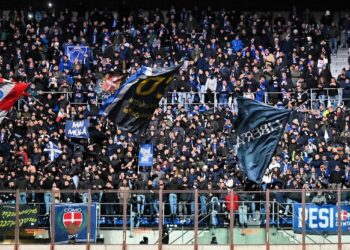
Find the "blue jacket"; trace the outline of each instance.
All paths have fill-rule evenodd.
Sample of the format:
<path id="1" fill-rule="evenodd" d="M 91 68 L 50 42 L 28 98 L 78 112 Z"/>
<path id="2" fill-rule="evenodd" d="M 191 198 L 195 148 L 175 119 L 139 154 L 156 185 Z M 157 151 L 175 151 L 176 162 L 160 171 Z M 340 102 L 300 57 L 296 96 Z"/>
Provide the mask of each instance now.
<path id="1" fill-rule="evenodd" d="M 243 44 L 242 40 L 238 39 L 235 39 L 231 41 L 231 45 L 233 49 L 235 52 L 240 51 L 243 49 Z"/>

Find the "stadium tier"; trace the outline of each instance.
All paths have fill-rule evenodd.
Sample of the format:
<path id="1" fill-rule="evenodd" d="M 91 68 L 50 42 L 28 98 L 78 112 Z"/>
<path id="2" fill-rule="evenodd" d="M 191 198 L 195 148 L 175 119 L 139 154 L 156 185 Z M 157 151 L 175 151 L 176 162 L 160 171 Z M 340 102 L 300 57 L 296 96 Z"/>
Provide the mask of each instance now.
<path id="1" fill-rule="evenodd" d="M 17 248 L 22 244 L 85 244 L 89 249 L 91 244 L 119 245 L 126 249 L 133 244 L 166 246 L 175 245 L 226 245 L 232 249 L 236 245 L 265 245 L 283 245 L 330 244 L 323 249 L 339 249 L 349 241 L 350 183 L 349 147 L 350 139 L 350 63 L 349 50 L 350 18 L 347 13 L 315 12 L 304 9 L 293 8 L 288 12 L 269 12 L 257 13 L 228 9 L 217 10 L 209 7 L 179 8 L 144 10 L 135 8 L 130 12 L 109 10 L 73 11 L 68 8 L 56 8 L 57 4 L 49 2 L 45 8 L 28 7 L 22 10 L 0 10 L 0 250 L 7 243 Z"/>

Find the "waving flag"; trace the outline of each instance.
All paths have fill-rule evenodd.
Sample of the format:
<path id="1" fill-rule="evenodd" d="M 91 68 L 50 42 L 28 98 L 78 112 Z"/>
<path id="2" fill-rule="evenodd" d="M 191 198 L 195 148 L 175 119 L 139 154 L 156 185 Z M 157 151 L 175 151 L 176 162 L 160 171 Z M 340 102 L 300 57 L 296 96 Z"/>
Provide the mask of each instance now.
<path id="1" fill-rule="evenodd" d="M 141 133 L 145 131 L 149 121 L 155 110 L 159 105 L 159 102 L 167 90 L 169 85 L 172 81 L 175 74 L 182 64 L 182 63 L 176 66 L 167 68 L 153 68 L 143 67 L 129 78 L 116 92 L 104 101 L 99 114 L 107 116 L 123 130 L 135 133 Z"/>
<path id="2" fill-rule="evenodd" d="M 237 99 L 238 105 L 238 113 L 239 111 L 237 122 L 239 123 L 237 131 L 237 155 L 240 165 L 246 174 L 248 179 L 257 183 L 260 183 L 267 167 L 277 146 L 279 140 L 284 130 L 290 114 L 290 111 L 276 108 L 263 104 L 257 101 L 241 97 Z"/>
<path id="3" fill-rule="evenodd" d="M 49 155 L 50 161 L 54 161 L 57 158 L 62 154 L 62 152 L 59 147 L 55 144 L 53 142 L 49 141 L 47 144 L 45 149 L 44 150 L 45 153 L 46 151 Z"/>
<path id="4" fill-rule="evenodd" d="M 102 83 L 101 82 L 102 87 L 102 91 L 106 92 L 111 93 L 111 94 L 115 92 L 115 90 L 119 88 L 122 82 L 122 76 L 112 76 L 108 74 L 107 74 L 104 79 Z"/>
<path id="5" fill-rule="evenodd" d="M 28 88 L 29 84 L 27 83 L 15 83 L 5 79 L 1 78 L 0 79 L 0 124 L 10 110 L 14 103 L 23 96 L 26 89 Z"/>

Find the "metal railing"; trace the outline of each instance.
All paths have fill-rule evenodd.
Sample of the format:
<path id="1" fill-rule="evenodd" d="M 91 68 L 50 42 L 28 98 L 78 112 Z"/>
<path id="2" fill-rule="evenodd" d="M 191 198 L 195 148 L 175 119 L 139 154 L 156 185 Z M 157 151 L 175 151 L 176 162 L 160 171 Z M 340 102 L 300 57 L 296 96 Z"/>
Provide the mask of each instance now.
<path id="1" fill-rule="evenodd" d="M 180 105 L 187 108 L 200 105 L 205 105 L 209 106 L 215 110 L 219 108 L 226 107 L 233 109 L 235 109 L 237 105 L 235 99 L 237 93 L 233 92 L 229 92 L 222 98 L 220 98 L 220 92 L 205 93 L 201 92 L 168 92 L 166 96 L 162 98 L 159 105 L 164 108 L 169 105 L 174 106 Z M 342 88 L 325 88 L 321 89 L 313 88 L 300 93 L 307 96 L 307 100 L 310 100 L 308 108 L 318 108 L 321 104 L 325 106 L 333 106 L 335 107 L 343 105 L 344 101 L 350 101 L 350 98 L 344 98 Z M 75 92 L 61 92 L 41 91 L 35 96 L 29 97 L 42 104 L 39 99 L 39 96 L 48 94 L 55 95 L 65 95 L 65 99 L 73 106 L 78 105 L 88 105 L 90 101 L 75 102 L 73 95 Z M 282 98 L 285 92 L 263 92 L 262 101 L 266 104 L 276 104 L 278 100 L 282 102 Z M 94 99 L 96 103 L 99 107 L 102 103 L 103 96 L 96 95 Z M 18 103 L 18 110 L 20 110 L 24 103 L 28 104 L 23 97 Z M 255 97 L 257 92 L 244 92 L 243 96 Z M 289 92 L 289 95 L 294 96 L 299 94 L 296 92 Z M 334 90 L 338 91 L 336 95 L 329 93 Z M 319 95 L 320 91 L 325 92 L 325 94 Z M 81 94 L 87 95 L 88 91 Z"/>
<path id="2" fill-rule="evenodd" d="M 16 247 L 26 243 L 20 235 L 20 205 L 29 204 L 37 207 L 39 211 L 39 218 L 46 221 L 38 224 L 38 228 L 44 229 L 49 232 L 48 238 L 40 241 L 44 245 L 49 239 L 52 248 L 55 244 L 55 204 L 60 203 L 66 203 L 64 196 L 76 194 L 78 198 L 68 202 L 85 202 L 89 209 L 93 203 L 98 204 L 97 227 L 98 234 L 103 230 L 120 230 L 123 236 L 121 243 L 125 250 L 129 240 L 126 239 L 127 231 L 132 238 L 133 231 L 140 227 L 148 227 L 154 230 L 158 230 L 158 239 L 149 244 L 156 244 L 161 250 L 164 237 L 162 231 L 165 226 L 174 225 L 169 219 L 170 214 L 169 206 L 173 206 L 167 197 L 171 194 L 189 194 L 194 199 L 185 204 L 189 207 L 193 205 L 193 210 L 186 216 L 191 216 L 191 222 L 186 224 L 182 223 L 179 227 L 172 227 L 170 233 L 182 230 L 180 237 L 186 238 L 185 244 L 192 244 L 198 247 L 199 240 L 207 232 L 221 232 L 216 230 L 226 230 L 228 240 L 224 243 L 232 248 L 236 244 L 243 244 L 238 241 L 234 241 L 233 236 L 237 226 L 243 236 L 248 238 L 249 228 L 260 228 L 266 237 L 262 244 L 267 247 L 274 243 L 275 238 L 281 233 L 295 239 L 294 244 L 300 244 L 304 247 L 308 244 L 319 244 L 316 236 L 324 237 L 326 243 L 338 245 L 341 250 L 343 233 L 341 223 L 337 223 L 337 240 L 327 238 L 324 233 L 311 227 L 310 216 L 315 216 L 309 211 L 310 197 L 315 197 L 320 190 L 272 190 L 253 192 L 244 191 L 216 190 L 161 190 L 144 190 L 107 190 L 103 191 L 97 190 L 60 190 L 61 200 L 52 199 L 50 203 L 37 201 L 45 194 L 51 194 L 51 197 L 57 197 L 57 191 L 39 190 L 0 190 L 0 197 L 8 197 L 5 199 L 1 198 L 0 210 L 5 205 L 11 204 L 15 206 L 15 226 L 14 235 L 11 241 Z M 340 189 L 334 190 L 322 190 L 323 195 L 332 194 L 336 197 L 332 202 L 336 208 L 337 221 L 342 222 L 349 219 L 342 209 L 349 204 L 348 191 Z M 144 210 L 144 215 L 139 215 L 140 203 L 132 203 L 132 197 L 151 194 L 155 202 L 149 202 L 148 198 L 142 205 L 148 207 L 158 205 L 158 214 L 148 214 L 148 208 Z M 123 195 L 124 199 L 114 202 L 103 202 L 103 197 L 108 194 Z M 140 223 L 136 226 L 135 221 L 145 216 L 148 220 L 152 216 L 157 219 L 155 223 L 149 225 Z M 302 225 L 301 232 L 295 232 L 291 229 L 295 226 L 296 215 Z M 88 229 L 89 235 L 93 229 L 90 225 L 91 208 L 87 211 Z M 174 235 L 166 244 L 178 244 L 179 236 Z M 296 203 L 301 205 L 301 212 L 295 214 L 293 207 Z M 291 200 L 290 195 L 297 193 L 300 200 Z M 275 200 L 277 196 L 287 198 L 287 202 Z M 203 197 L 216 197 L 203 203 Z M 183 236 L 193 232 L 193 237 L 187 238 Z M 50 208 L 49 217 L 43 206 Z M 80 198 L 78 194 L 86 194 L 84 199 Z M 179 218 L 180 213 L 176 211 L 174 217 Z M 108 205 L 113 205 L 112 209 L 107 211 Z M 87 241 L 87 247 L 95 243 Z M 103 222 L 107 220 L 112 223 L 107 224 Z M 235 225 L 238 216 L 239 224 Z M 327 214 L 322 214 L 324 219 Z M 174 205 L 179 206 L 178 202 Z M 237 199 L 233 198 L 237 195 Z"/>

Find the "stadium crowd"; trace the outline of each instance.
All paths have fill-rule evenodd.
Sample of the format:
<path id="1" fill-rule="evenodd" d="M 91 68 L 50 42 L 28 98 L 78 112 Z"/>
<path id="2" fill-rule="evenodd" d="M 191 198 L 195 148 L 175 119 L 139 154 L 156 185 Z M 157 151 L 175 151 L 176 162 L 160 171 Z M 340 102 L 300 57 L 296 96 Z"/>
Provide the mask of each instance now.
<path id="1" fill-rule="evenodd" d="M 0 18 L 0 69 L 2 78 L 30 82 L 29 96 L 11 111 L 0 126 L 0 190 L 27 190 L 20 195 L 20 202 L 42 201 L 46 203 L 46 214 L 50 211 L 49 202 L 54 198 L 61 202 L 87 202 L 86 193 L 59 193 L 53 198 L 49 192 L 44 195 L 35 194 L 35 190 L 72 190 L 81 189 L 106 190 L 194 190 L 220 190 L 301 189 L 350 188 L 349 142 L 350 138 L 349 125 L 350 71 L 345 69 L 337 77 L 330 74 L 331 55 L 337 53 L 340 32 L 349 31 L 350 19 L 346 17 L 338 24 L 328 10 L 317 24 L 312 12 L 293 9 L 287 18 L 281 15 L 246 13 L 231 10 L 195 9 L 176 9 L 172 7 L 166 14 L 158 9 L 150 12 L 138 10 L 126 16 L 117 16 L 108 11 L 92 11 L 86 19 L 84 15 L 75 16 L 68 8 L 61 12 L 36 10 L 12 11 Z M 169 89 L 170 93 L 153 115 L 146 134 L 136 135 L 122 131 L 98 115 L 98 104 L 106 94 L 102 88 L 106 74 L 127 77 L 143 65 L 154 67 L 172 66 L 178 63 L 184 57 L 185 64 L 176 76 Z M 238 166 L 234 148 L 236 143 L 235 126 L 237 111 L 234 100 L 236 96 L 244 96 L 264 102 L 264 93 L 270 93 L 267 100 L 270 104 L 294 110 L 263 181 L 261 187 L 245 180 L 244 174 Z M 194 195 L 174 193 L 165 196 L 171 215 L 189 215 L 192 210 Z M 69 139 L 65 137 L 64 126 L 67 119 L 90 119 L 90 139 Z M 134 198 L 136 213 L 158 213 L 157 195 L 139 193 Z M 153 169 L 138 168 L 138 148 L 142 143 L 153 143 L 155 159 Z M 71 62 L 65 52 L 65 47 L 71 45 L 92 47 L 92 54 L 85 54 L 83 60 Z M 95 193 L 92 201 L 121 204 L 125 198 L 122 193 Z M 49 141 L 59 146 L 63 153 L 52 162 L 44 150 Z M 216 195 L 209 192 L 199 196 L 201 214 L 206 214 L 210 210 L 206 204 Z M 301 201 L 300 194 L 293 193 L 272 197 L 281 202 Z M 14 194 L 1 194 L 1 203 L 14 202 Z M 315 105 L 308 105 L 309 94 L 306 89 L 315 89 Z M 106 214 L 120 213 L 120 207 L 106 205 Z M 332 196 L 328 196 L 314 201 L 333 203 Z M 341 96 L 336 89 L 327 94 L 325 88 L 344 88 Z M 257 195 L 245 198 L 257 202 L 261 197 Z M 225 196 L 219 196 L 218 200 L 225 200 Z M 250 205 L 252 212 L 258 209 Z M 346 39 L 342 45 L 348 46 Z"/>

